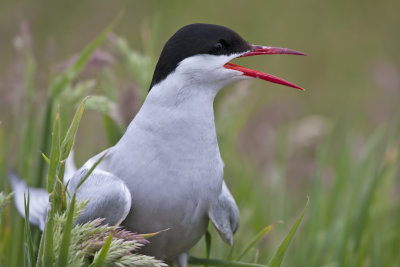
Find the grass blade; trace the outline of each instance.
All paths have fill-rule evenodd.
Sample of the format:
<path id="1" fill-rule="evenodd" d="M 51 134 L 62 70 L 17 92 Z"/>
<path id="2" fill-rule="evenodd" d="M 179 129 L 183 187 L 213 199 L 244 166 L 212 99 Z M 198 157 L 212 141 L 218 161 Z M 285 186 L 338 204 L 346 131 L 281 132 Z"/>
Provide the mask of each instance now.
<path id="1" fill-rule="evenodd" d="M 28 191 L 28 195 L 26 200 L 26 195 L 24 195 L 25 213 L 25 262 L 26 266 L 33 267 L 35 262 L 34 258 L 35 258 L 34 254 L 32 238 L 29 220 L 29 202 L 30 200 L 29 193 Z"/>
<path id="2" fill-rule="evenodd" d="M 42 267 L 43 263 L 44 247 L 44 237 L 43 239 L 44 234 L 43 232 L 42 236 L 41 240 L 40 238 L 39 251 L 37 257 L 36 267 Z"/>
<path id="3" fill-rule="evenodd" d="M 50 267 L 54 266 L 54 247 L 53 249 L 54 243 L 53 237 L 54 227 L 54 221 L 55 211 L 53 204 L 50 212 L 48 216 L 49 216 L 46 224 L 45 230 L 42 237 L 42 242 L 44 243 L 44 247 L 43 252 L 44 250 L 43 261 L 43 267 Z M 53 197 L 55 196 L 50 196 Z"/>
<path id="4" fill-rule="evenodd" d="M 101 163 L 101 162 L 105 157 L 107 154 L 108 153 L 104 153 L 93 165 L 89 170 L 84 177 L 79 183 L 75 189 L 75 193 L 79 188 L 86 180 L 94 170 L 97 166 L 97 165 Z"/>
<path id="5" fill-rule="evenodd" d="M 254 237 L 240 254 L 237 259 L 238 260 L 242 259 L 259 241 L 262 238 L 277 224 L 279 223 L 283 223 L 281 221 L 277 221 L 267 226 L 263 229 Z"/>
<path id="6" fill-rule="evenodd" d="M 50 164 L 50 159 L 43 153 L 41 153 L 41 154 L 43 158 L 46 162 L 49 166 Z"/>
<path id="7" fill-rule="evenodd" d="M 104 246 L 103 247 L 99 253 L 97 257 L 96 256 L 93 263 L 93 267 L 102 267 L 105 263 L 106 256 L 111 244 L 112 239 L 113 235 L 113 233 L 111 233 L 105 242 Z"/>
<path id="8" fill-rule="evenodd" d="M 159 234 L 166 231 L 170 230 L 170 228 L 169 228 L 156 232 L 144 234 L 140 234 L 140 236 L 146 239 L 150 238 Z"/>
<path id="9" fill-rule="evenodd" d="M 74 194 L 72 198 L 67 211 L 68 211 L 66 223 L 64 227 L 63 232 L 60 249 L 58 257 L 57 266 L 58 267 L 60 267 L 67 266 L 69 253 L 71 236 L 71 231 L 73 227 L 74 223 L 73 218 L 76 200 L 76 195 Z"/>
<path id="10" fill-rule="evenodd" d="M 210 232 L 207 230 L 205 234 L 206 252 L 205 250 L 206 254 L 206 258 L 210 258 L 211 244 L 211 240 L 212 240 Z"/>
<path id="11" fill-rule="evenodd" d="M 49 166 L 48 174 L 47 179 L 47 187 L 48 193 L 51 193 L 54 187 L 54 183 L 56 180 L 56 176 L 57 168 L 59 164 L 60 154 L 60 143 L 59 124 L 60 126 L 59 117 L 59 112 L 57 112 L 54 124 L 52 136 L 52 142 L 50 155 Z M 44 155 L 43 152 L 42 155 Z"/>
<path id="12" fill-rule="evenodd" d="M 295 233 L 301 222 L 308 207 L 309 203 L 309 199 L 307 199 L 307 202 L 305 207 L 286 237 L 285 237 L 277 251 L 267 266 L 270 267 L 278 267 L 280 266 L 287 249 Z"/>
<path id="13" fill-rule="evenodd" d="M 54 101 L 54 99 L 50 97 L 47 101 L 45 110 L 44 114 L 44 123 L 42 129 L 42 136 L 41 140 L 40 151 L 44 154 L 48 154 L 49 146 L 50 144 L 49 139 L 50 132 L 49 130 L 51 126 Z M 42 187 L 42 182 L 44 174 L 45 168 L 45 162 L 41 159 L 39 159 L 37 164 L 38 166 L 35 178 L 35 182 L 34 186 L 38 187 Z"/>
<path id="14" fill-rule="evenodd" d="M 88 98 L 87 96 L 81 103 L 73 118 L 72 122 L 61 145 L 61 159 L 62 161 L 66 160 L 71 150 L 74 143 L 75 136 L 78 128 L 79 123 L 81 119 L 85 106 L 85 105 Z"/>

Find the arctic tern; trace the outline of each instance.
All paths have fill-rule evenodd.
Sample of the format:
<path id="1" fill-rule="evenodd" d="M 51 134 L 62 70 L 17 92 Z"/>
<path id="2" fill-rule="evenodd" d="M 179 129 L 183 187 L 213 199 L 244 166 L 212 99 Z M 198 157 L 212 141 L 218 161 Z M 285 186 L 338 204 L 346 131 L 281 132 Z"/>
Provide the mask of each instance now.
<path id="1" fill-rule="evenodd" d="M 230 63 L 235 58 L 258 55 L 277 54 L 306 55 L 298 51 L 275 47 L 252 45 L 231 29 L 222 26 L 198 23 L 185 26 L 176 32 L 165 44 L 155 69 L 147 98 L 125 133 L 116 145 L 91 158 L 77 171 L 69 161 L 64 183 L 69 182 L 69 192 L 73 190 L 95 162 L 106 152 L 105 157 L 77 192 L 78 200 L 90 199 L 89 203 L 77 223 L 82 223 L 100 217 L 105 218 L 104 223 L 115 225 L 120 224 L 130 231 L 141 233 L 149 233 L 169 229 L 150 239 L 151 243 L 145 247 L 143 253 L 168 261 L 176 261 L 179 267 L 185 267 L 187 263 L 187 253 L 199 240 L 207 229 L 210 219 L 225 242 L 232 244 L 233 236 L 239 225 L 239 210 L 223 179 L 223 164 L 218 146 L 214 119 L 213 102 L 216 95 L 224 86 L 243 79 L 256 78 L 300 89 L 300 87 L 274 76 Z M 46 214 L 49 203 L 47 191 L 40 189 L 30 188 L 30 221 L 43 229 L 46 221 Z M 24 215 L 24 200 L 23 195 L 28 189 L 26 183 L 11 173 L 11 179 L 15 193 L 15 202 L 20 213 Z"/>

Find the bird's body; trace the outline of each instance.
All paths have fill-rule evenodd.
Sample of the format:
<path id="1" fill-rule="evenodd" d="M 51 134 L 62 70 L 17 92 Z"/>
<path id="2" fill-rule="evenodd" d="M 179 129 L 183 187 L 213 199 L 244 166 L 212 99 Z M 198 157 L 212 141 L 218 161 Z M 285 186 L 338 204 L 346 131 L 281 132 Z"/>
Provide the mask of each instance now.
<path id="1" fill-rule="evenodd" d="M 212 202 L 216 200 L 222 190 L 223 174 L 223 166 L 218 147 L 213 116 L 212 95 L 205 99 L 191 95 L 190 89 L 183 88 L 179 97 L 179 90 L 173 89 L 168 97 L 157 97 L 157 92 L 167 92 L 169 88 L 154 88 L 150 93 L 145 103 L 130 125 L 125 135 L 115 147 L 111 148 L 99 168 L 114 174 L 124 181 L 132 194 L 132 210 L 122 224 L 127 228 L 140 233 L 149 233 L 165 229 L 169 230 L 155 237 L 147 248 L 151 254 L 161 258 L 173 259 L 179 254 L 186 251 L 194 245 L 204 233 L 208 224 L 208 211 Z M 158 216 L 164 220 L 154 220 Z M 176 101 L 181 97 L 181 101 Z"/>
<path id="2" fill-rule="evenodd" d="M 230 29 L 221 26 L 205 24 L 192 24 L 181 29 L 168 41 L 164 48 L 154 74 L 150 92 L 140 110 L 131 123 L 121 140 L 114 146 L 94 157 L 72 175 L 69 187 L 71 192 L 100 156 L 106 153 L 105 157 L 79 189 L 77 195 L 79 200 L 90 199 L 89 204 L 77 222 L 83 222 L 104 216 L 106 222 L 112 224 L 122 223 L 128 230 L 141 233 L 149 233 L 167 230 L 152 238 L 150 245 L 146 246 L 144 253 L 166 260 L 177 260 L 180 267 L 186 266 L 185 254 L 201 237 L 206 231 L 210 219 L 223 239 L 231 245 L 233 235 L 239 226 L 239 212 L 235 202 L 223 179 L 223 165 L 218 146 L 214 121 L 213 102 L 218 91 L 227 84 L 249 77 L 255 77 L 300 88 L 285 81 L 275 77 L 231 64 L 230 60 L 242 56 L 273 53 L 301 54 L 297 51 L 251 45 Z"/>

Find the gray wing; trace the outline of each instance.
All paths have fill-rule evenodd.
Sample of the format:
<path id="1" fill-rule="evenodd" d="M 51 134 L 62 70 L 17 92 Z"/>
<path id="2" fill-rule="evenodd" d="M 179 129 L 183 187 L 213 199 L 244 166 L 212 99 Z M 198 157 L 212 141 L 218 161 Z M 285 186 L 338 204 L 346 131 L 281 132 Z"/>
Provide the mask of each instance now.
<path id="1" fill-rule="evenodd" d="M 25 218 L 25 204 L 24 199 L 28 200 L 28 191 L 29 193 L 29 221 L 33 224 L 38 226 L 43 232 L 47 215 L 47 211 L 49 206 L 49 195 L 46 190 L 38 188 L 29 188 L 24 180 L 20 179 L 14 172 L 9 172 L 9 176 L 14 193 L 14 201 L 17 209 L 21 216 Z"/>
<path id="2" fill-rule="evenodd" d="M 131 207 L 131 195 L 129 190 L 124 182 L 116 176 L 108 172 L 96 168 L 90 175 L 85 182 L 81 185 L 77 191 L 77 198 L 78 202 L 85 200 L 90 200 L 82 215 L 78 218 L 77 223 L 81 224 L 99 218 L 104 218 L 103 224 L 116 225 L 120 224 L 125 219 L 129 212 Z M 85 176 L 89 169 L 87 166 L 83 166 L 72 177 L 68 186 L 68 191 L 72 194 L 79 183 Z"/>
<path id="3" fill-rule="evenodd" d="M 239 211 L 235 201 L 232 196 L 224 181 L 223 180 L 222 190 L 217 200 L 211 206 L 209 213 L 209 217 L 222 239 L 228 244 L 232 245 L 233 241 L 233 236 L 239 227 L 240 217 Z"/>
<path id="4" fill-rule="evenodd" d="M 131 196 L 130 192 L 123 181 L 114 175 L 96 168 L 88 178 L 82 185 L 77 192 L 77 199 L 80 201 L 88 199 L 89 203 L 82 215 L 78 218 L 77 223 L 84 223 L 100 217 L 106 219 L 102 222 L 112 225 L 116 225 L 121 223 L 125 219 L 131 208 Z M 28 187 L 25 181 L 19 178 L 14 172 L 10 172 L 9 176 L 14 193 L 15 204 L 18 211 L 25 218 L 25 208 L 24 197 L 29 191 L 29 222 L 37 226 L 43 231 L 45 226 L 47 214 L 49 206 L 49 195 L 45 189 Z M 84 167 L 77 171 L 74 162 L 73 152 L 71 153 L 66 163 L 65 177 L 64 182 L 69 184 L 67 189 L 72 193 L 96 159 L 103 155 L 100 154 L 91 159 Z"/>

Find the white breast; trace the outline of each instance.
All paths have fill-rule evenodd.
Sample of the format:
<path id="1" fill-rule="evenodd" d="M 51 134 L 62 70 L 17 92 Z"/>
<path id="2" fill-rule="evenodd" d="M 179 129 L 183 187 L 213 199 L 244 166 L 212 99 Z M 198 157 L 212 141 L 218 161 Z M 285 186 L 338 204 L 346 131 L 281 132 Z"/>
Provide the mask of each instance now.
<path id="1" fill-rule="evenodd" d="M 171 259 L 192 247 L 205 232 L 208 221 L 207 213 L 211 202 L 215 200 L 221 192 L 223 175 L 223 166 L 218 147 L 216 136 L 213 111 L 213 100 L 216 92 L 209 88 L 179 87 L 171 87 L 181 83 L 176 78 L 160 83 L 158 88 L 153 88 L 142 108 L 130 125 L 126 133 L 117 145 L 110 151 L 110 155 L 101 167 L 112 172 L 125 181 L 132 194 L 132 210 L 123 224 L 131 230 L 144 233 L 170 229 L 152 240 L 147 252 L 161 258 Z"/>

